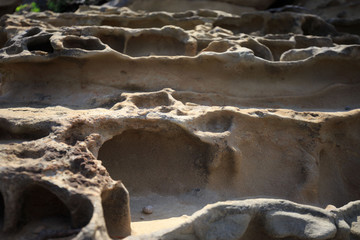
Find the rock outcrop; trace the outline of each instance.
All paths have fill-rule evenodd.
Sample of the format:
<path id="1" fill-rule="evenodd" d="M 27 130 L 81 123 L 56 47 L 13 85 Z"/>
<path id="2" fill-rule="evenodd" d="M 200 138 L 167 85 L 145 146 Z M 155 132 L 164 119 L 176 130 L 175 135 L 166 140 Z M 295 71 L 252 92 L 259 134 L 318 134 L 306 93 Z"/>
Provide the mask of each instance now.
<path id="1" fill-rule="evenodd" d="M 358 73 L 360 66 L 360 36 L 356 29 L 357 20 L 343 16 L 342 20 L 331 18 L 320 10 L 331 5 L 307 5 L 280 7 L 265 11 L 274 1 L 267 1 L 266 5 L 246 6 L 239 1 L 207 2 L 213 9 L 202 9 L 204 1 L 189 3 L 178 1 L 179 10 L 147 11 L 147 1 L 132 1 L 127 7 L 95 6 L 81 6 L 76 13 L 54 13 L 49 11 L 19 15 L 6 15 L 1 18 L 0 53 L 0 239 L 108 239 L 112 238 L 151 239 L 354 239 L 360 238 L 360 197 L 358 172 L 360 168 L 360 84 Z M 141 210 L 151 205 L 151 213 L 144 215 Z M 225 12 L 227 5 L 234 5 L 233 11 Z M 125 5 L 124 0 L 111 5 Z"/>

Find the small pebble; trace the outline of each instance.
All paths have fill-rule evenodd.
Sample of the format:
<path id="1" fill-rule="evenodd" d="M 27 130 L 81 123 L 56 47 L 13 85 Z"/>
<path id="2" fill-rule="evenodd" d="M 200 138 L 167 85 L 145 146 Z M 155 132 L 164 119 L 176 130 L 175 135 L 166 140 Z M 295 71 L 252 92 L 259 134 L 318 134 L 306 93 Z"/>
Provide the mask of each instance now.
<path id="1" fill-rule="evenodd" d="M 149 205 L 147 206 L 145 206 L 142 210 L 143 213 L 148 214 L 152 214 L 153 212 L 153 206 Z"/>

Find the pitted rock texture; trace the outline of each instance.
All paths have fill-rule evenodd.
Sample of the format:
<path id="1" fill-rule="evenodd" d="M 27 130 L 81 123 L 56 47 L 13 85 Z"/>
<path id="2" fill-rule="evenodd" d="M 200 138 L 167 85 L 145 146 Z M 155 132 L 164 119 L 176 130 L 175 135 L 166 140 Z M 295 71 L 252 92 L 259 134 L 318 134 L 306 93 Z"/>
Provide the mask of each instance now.
<path id="1" fill-rule="evenodd" d="M 342 15 L 342 21 L 328 17 L 321 10 L 339 4 L 347 11 L 346 4 L 336 3 L 307 5 L 301 1 L 297 5 L 258 11 L 276 5 L 276 1 L 263 1 L 263 5 L 245 5 L 240 1 L 205 2 L 214 8 L 202 9 L 204 2 L 178 1 L 177 10 L 156 11 L 145 1 L 133 1 L 123 8 L 124 1 L 113 2 L 100 6 L 82 6 L 74 13 L 57 13 L 49 12 L 6 15 L 1 18 L 0 55 L 0 239 L 108 239 L 113 238 L 150 239 L 357 239 L 360 235 L 360 197 L 358 172 L 360 168 L 360 84 L 358 73 L 360 66 L 360 37 L 355 30 L 356 19 Z M 152 213 L 143 215 L 142 208 L 152 206 Z M 234 5 L 233 11 L 225 12 L 227 5 Z"/>

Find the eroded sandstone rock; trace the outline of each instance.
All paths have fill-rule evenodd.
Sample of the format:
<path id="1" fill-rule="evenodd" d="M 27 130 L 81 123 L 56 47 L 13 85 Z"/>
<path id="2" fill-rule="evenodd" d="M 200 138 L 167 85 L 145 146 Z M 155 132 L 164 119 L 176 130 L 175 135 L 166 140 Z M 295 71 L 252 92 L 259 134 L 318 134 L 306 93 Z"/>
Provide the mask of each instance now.
<path id="1" fill-rule="evenodd" d="M 299 11 L 295 13 L 277 10 L 258 12 L 251 8 L 245 13 L 196 8 L 191 10 L 174 12 L 147 12 L 126 8 L 86 6 L 73 13 L 58 14 L 47 12 L 3 16 L 1 20 L 0 49 L 0 210 L 0 239 L 108 239 L 112 238 L 153 239 L 357 239 L 359 230 L 359 184 L 360 100 L 358 70 L 360 66 L 358 32 L 341 28 L 334 21 Z M 143 206 L 154 206 L 153 214 L 142 214 Z"/>

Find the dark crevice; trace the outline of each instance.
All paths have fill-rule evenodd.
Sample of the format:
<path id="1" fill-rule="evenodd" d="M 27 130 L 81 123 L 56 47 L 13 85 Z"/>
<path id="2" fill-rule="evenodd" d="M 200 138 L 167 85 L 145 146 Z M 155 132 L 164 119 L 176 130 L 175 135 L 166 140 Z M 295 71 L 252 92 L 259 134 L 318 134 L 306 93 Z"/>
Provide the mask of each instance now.
<path id="1" fill-rule="evenodd" d="M 0 118 L 0 140 L 36 140 L 45 137 L 49 135 L 51 131 L 51 127 L 55 124 L 54 123 L 46 122 L 44 123 L 40 122 L 36 124 L 32 125 L 19 125 L 17 126 L 10 122 L 6 119 L 2 118 Z"/>
<path id="2" fill-rule="evenodd" d="M 337 32 L 334 26 L 331 25 L 316 17 L 309 16 L 304 19 L 304 21 L 301 26 L 302 30 L 304 35 L 325 36 L 332 35 L 337 35 Z"/>
<path id="3" fill-rule="evenodd" d="M 139 36 L 130 38 L 127 45 L 126 54 L 133 57 L 149 56 L 151 55 L 166 56 L 185 55 L 185 44 L 177 39 L 172 37 L 161 36 L 150 34 L 142 34 Z"/>
<path id="4" fill-rule="evenodd" d="M 296 0 L 275 0 L 277 1 L 273 1 L 275 2 L 269 6 L 268 9 L 278 8 L 285 7 L 287 5 L 294 5 L 295 2 L 296 4 Z"/>
<path id="5" fill-rule="evenodd" d="M 5 50 L 8 55 L 15 55 L 20 53 L 24 50 L 19 46 L 13 45 L 14 46 L 10 46 L 5 49 L 7 50 Z"/>
<path id="6" fill-rule="evenodd" d="M 198 54 L 203 50 L 208 47 L 211 42 L 210 40 L 206 40 L 200 39 L 198 40 L 197 41 L 197 54 Z"/>
<path id="7" fill-rule="evenodd" d="M 39 185 L 32 185 L 24 191 L 22 200 L 23 202 L 22 206 L 20 222 L 19 221 L 20 226 L 25 226 L 29 224 L 39 225 L 40 224 L 53 223 L 47 227 L 49 228 L 53 228 L 57 230 L 62 229 L 71 229 L 71 215 L 70 211 L 60 198 L 46 188 Z"/>
<path id="8" fill-rule="evenodd" d="M 3 229 L 4 221 L 5 212 L 5 208 L 4 199 L 2 194 L 0 191 L 0 231 L 4 230 Z"/>
<path id="9" fill-rule="evenodd" d="M 168 93 L 164 92 L 158 92 L 154 93 L 148 94 L 134 96 L 131 100 L 138 108 L 154 108 L 158 106 L 169 106 L 173 104 L 172 99 L 170 99 L 170 97 Z"/>
<path id="10" fill-rule="evenodd" d="M 64 133 L 64 138 L 66 143 L 70 145 L 74 145 L 78 142 L 76 141 L 84 141 L 87 135 L 84 132 L 84 130 L 88 128 L 88 124 L 84 121 L 79 121 L 74 123 L 73 123 L 71 127 Z"/>
<path id="11" fill-rule="evenodd" d="M 123 19 L 119 18 L 105 18 L 101 23 L 101 25 L 107 26 L 118 27 L 138 28 L 160 28 L 166 25 L 169 25 L 170 23 L 159 18 L 143 19 L 135 19 L 128 21 L 124 21 Z"/>
<path id="12" fill-rule="evenodd" d="M 29 29 L 24 36 L 25 37 L 30 37 L 35 35 L 41 32 L 41 29 L 37 27 L 35 28 Z"/>
<path id="13" fill-rule="evenodd" d="M 50 39 L 51 36 L 47 35 L 46 36 L 42 36 L 36 37 L 29 39 L 28 43 L 27 44 L 27 49 L 30 51 L 41 51 L 49 53 L 53 53 L 54 51 L 54 50 L 51 44 Z"/>
<path id="14" fill-rule="evenodd" d="M 94 207 L 90 200 L 86 197 L 82 195 L 78 194 L 71 196 L 71 198 L 69 202 L 69 208 L 73 209 L 72 210 L 71 213 L 72 223 L 72 227 L 78 229 L 79 229 L 87 225 L 90 221 L 93 215 L 94 211 Z"/>

